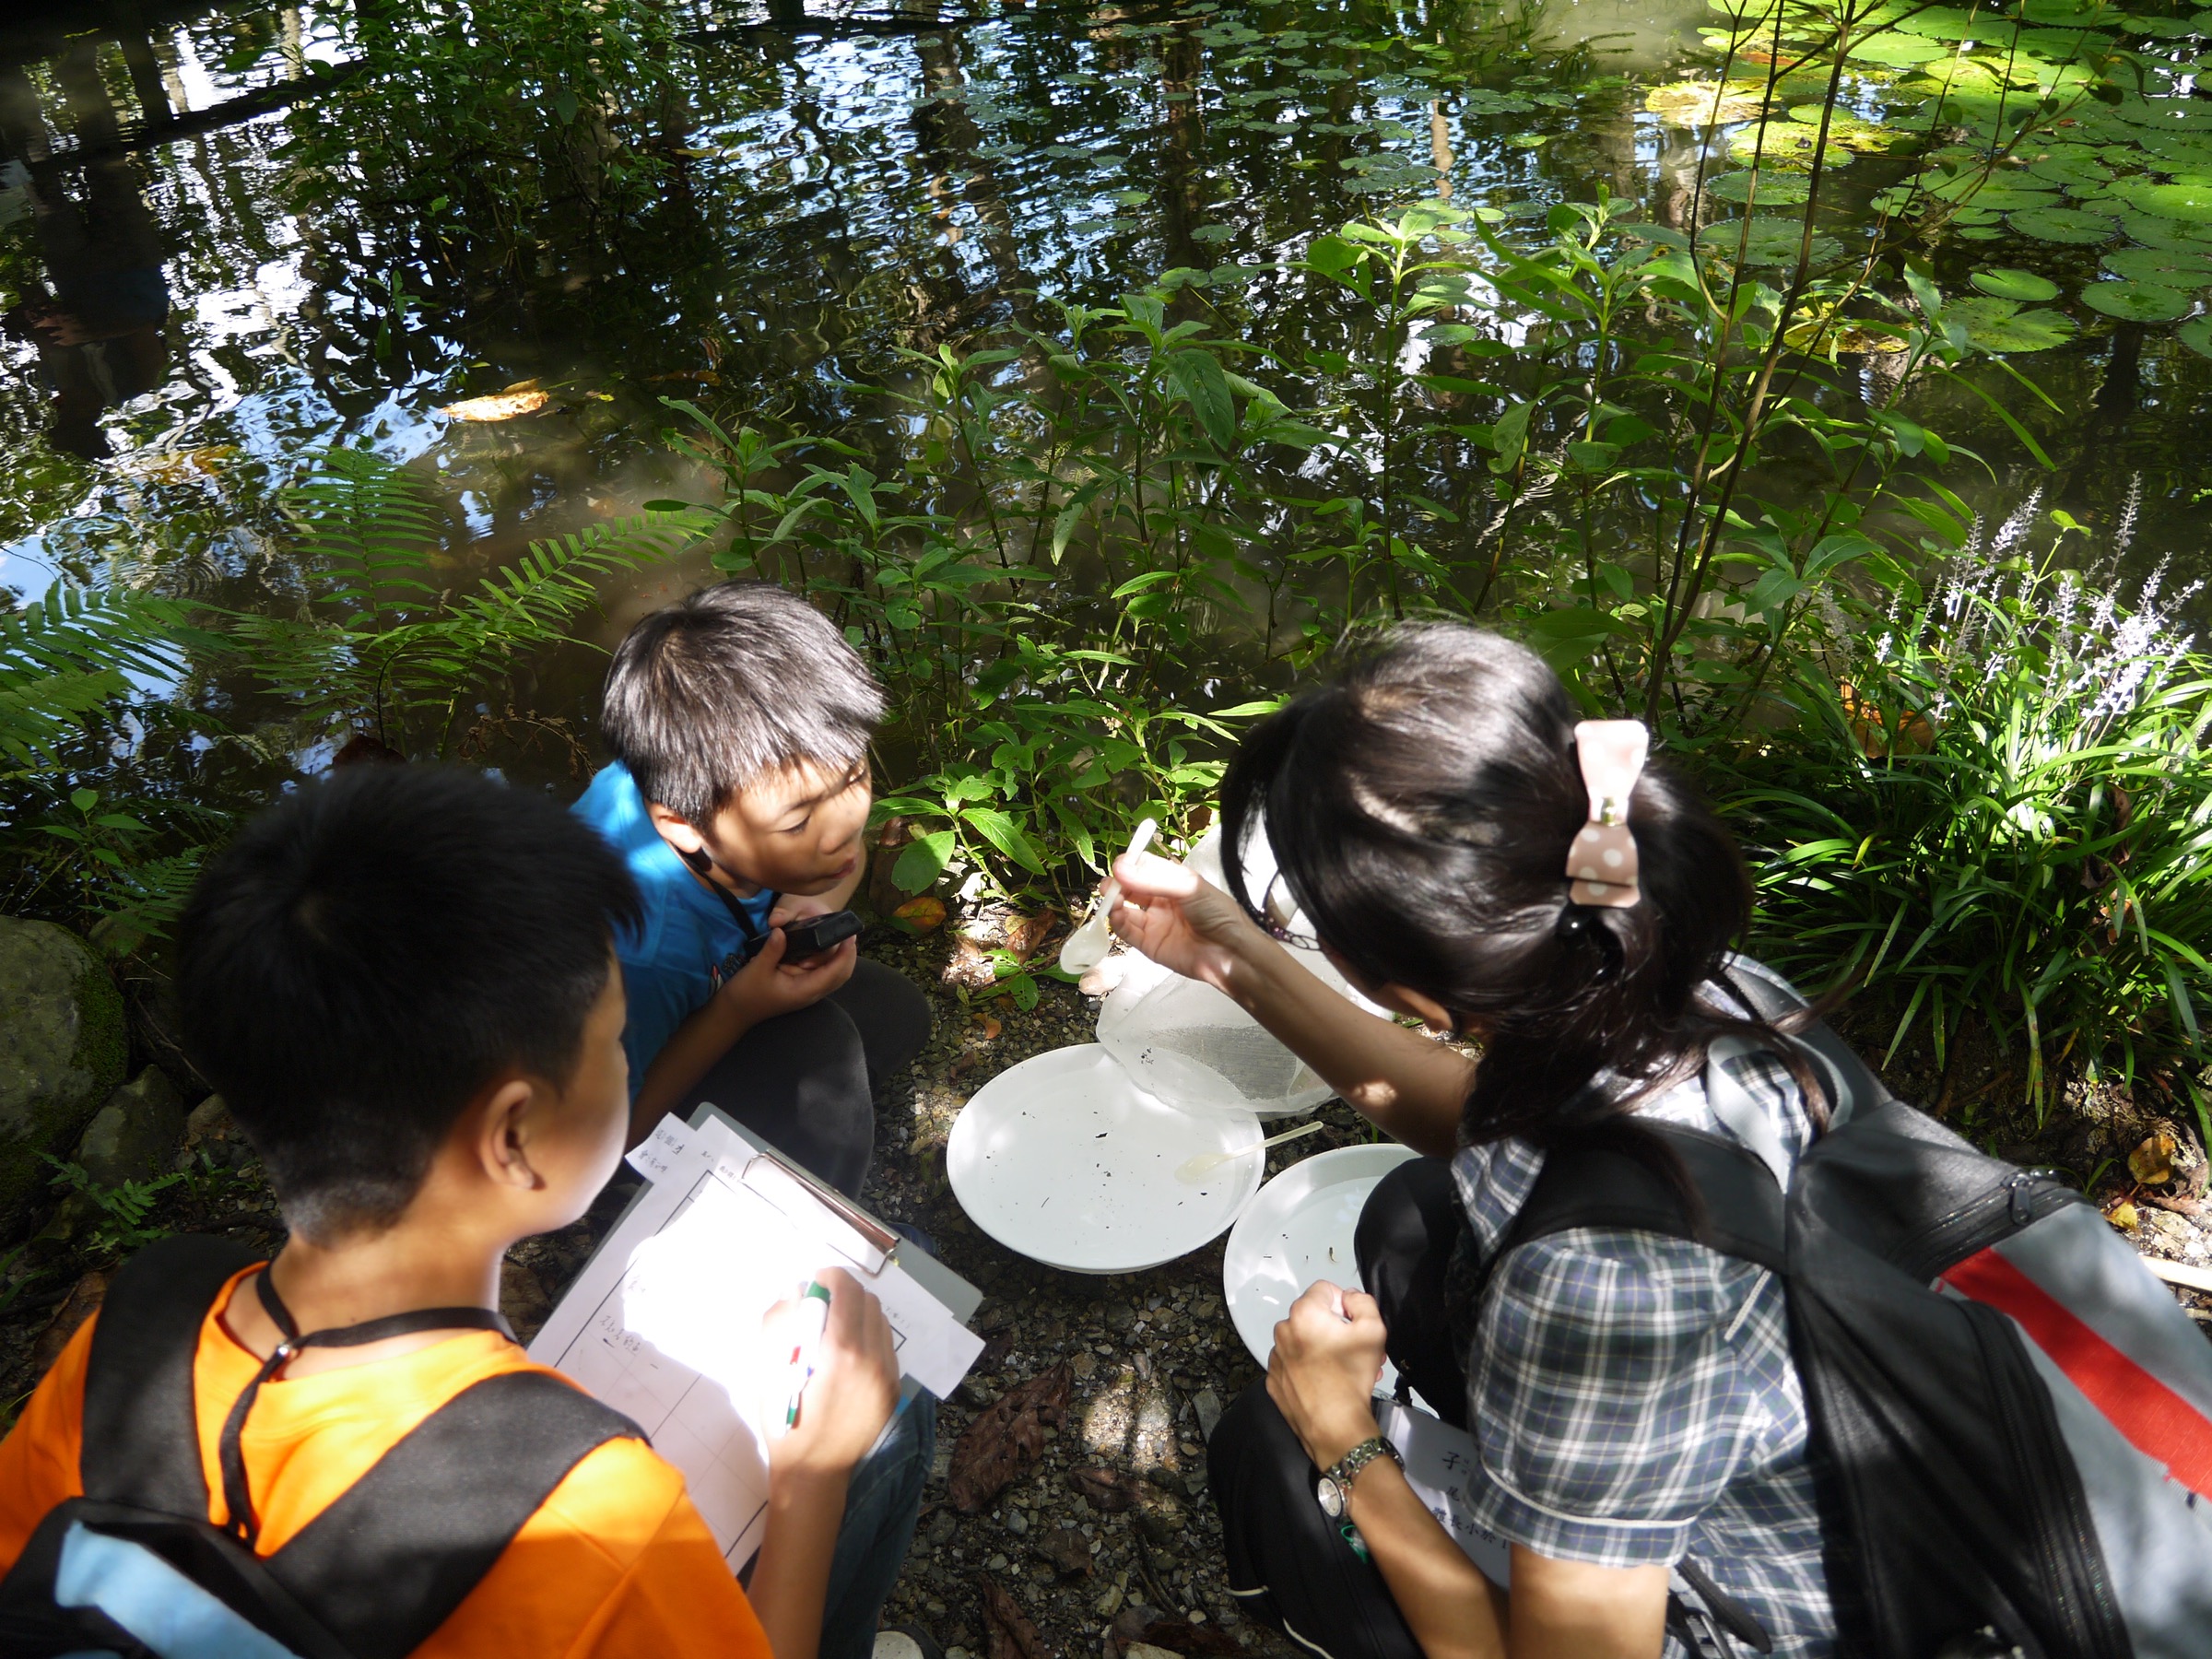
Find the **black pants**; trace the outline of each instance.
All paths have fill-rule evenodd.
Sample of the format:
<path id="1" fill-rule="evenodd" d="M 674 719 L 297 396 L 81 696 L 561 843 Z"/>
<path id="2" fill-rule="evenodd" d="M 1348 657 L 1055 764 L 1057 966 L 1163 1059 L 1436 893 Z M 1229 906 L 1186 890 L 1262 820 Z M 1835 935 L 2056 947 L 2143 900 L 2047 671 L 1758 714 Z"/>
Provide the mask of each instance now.
<path id="1" fill-rule="evenodd" d="M 730 1047 L 687 1095 L 678 1114 L 687 1116 L 700 1102 L 712 1103 L 827 1182 L 851 1196 L 858 1195 L 869 1167 L 875 1133 L 875 1097 L 920 1051 L 933 1029 L 930 1005 L 919 988 L 889 968 L 863 959 L 845 985 L 814 1005 L 762 1022 Z"/>
<path id="2" fill-rule="evenodd" d="M 1333 1659 L 1421 1659 L 1421 1652 L 1378 1570 L 1356 1552 L 1341 1524 L 1324 1515 L 1315 1495 L 1318 1474 L 1262 1382 L 1253 1383 L 1225 1413 L 1208 1447 L 1209 1483 L 1222 1519 L 1229 1583 L 1245 1610 Z M 1465 1425 L 1465 1377 L 1450 1339 L 1443 1297 L 1444 1277 L 1462 1226 L 1446 1159 L 1424 1158 L 1400 1166 L 1380 1182 L 1362 1211 L 1354 1240 L 1362 1285 L 1376 1298 L 1387 1330 L 1386 1351 L 1404 1378 L 1452 1422 Z"/>

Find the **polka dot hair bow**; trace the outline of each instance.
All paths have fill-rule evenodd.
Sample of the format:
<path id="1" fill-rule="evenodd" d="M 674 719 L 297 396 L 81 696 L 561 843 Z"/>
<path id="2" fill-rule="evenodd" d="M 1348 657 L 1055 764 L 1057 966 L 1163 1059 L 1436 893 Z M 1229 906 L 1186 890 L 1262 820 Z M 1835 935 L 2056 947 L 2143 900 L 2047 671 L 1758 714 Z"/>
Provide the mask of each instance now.
<path id="1" fill-rule="evenodd" d="M 1628 825 L 1630 797 L 1647 759 L 1649 734 L 1641 721 L 1581 721 L 1575 730 L 1578 756 L 1589 799 L 1589 820 L 1571 844 L 1566 868 L 1571 901 L 1584 905 L 1626 908 L 1640 902 L 1639 863 L 1635 841 Z"/>

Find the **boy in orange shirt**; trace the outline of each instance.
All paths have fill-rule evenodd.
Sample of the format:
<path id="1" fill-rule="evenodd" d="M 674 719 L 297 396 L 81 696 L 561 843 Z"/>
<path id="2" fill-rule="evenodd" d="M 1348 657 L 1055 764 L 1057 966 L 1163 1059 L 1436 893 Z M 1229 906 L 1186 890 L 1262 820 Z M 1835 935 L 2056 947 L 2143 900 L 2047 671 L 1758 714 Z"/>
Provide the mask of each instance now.
<path id="1" fill-rule="evenodd" d="M 677 1474 L 624 1423 L 525 1359 L 497 1315 L 500 1263 L 512 1243 L 578 1218 L 619 1163 L 628 1120 L 622 981 L 611 951 L 614 927 L 634 918 L 638 898 L 622 864 L 591 830 L 541 797 L 464 771 L 367 767 L 300 792 L 256 819 L 205 876 L 180 929 L 181 977 L 188 1047 L 261 1152 L 292 1232 L 274 1262 L 220 1274 L 213 1298 L 175 1311 L 178 1439 L 197 1429 L 196 1454 L 148 1441 L 147 1457 L 174 1456 L 219 1548 L 250 1550 L 243 1574 L 276 1577 L 337 1532 L 335 1576 L 344 1578 L 352 1532 L 312 1524 L 356 1488 L 376 1495 L 379 1462 L 458 1422 L 457 1396 L 524 1372 L 549 1411 L 491 1418 L 435 1462 L 461 1510 L 525 1459 L 512 1448 L 563 1414 L 596 1413 L 611 1426 L 555 1482 L 504 1545 L 458 1566 L 434 1512 L 406 1571 L 306 1604 L 303 1629 L 325 1631 L 346 1651 L 407 1650 L 424 1655 L 738 1655 L 760 1659 L 854 1659 L 873 1643 L 876 1616 L 905 1551 L 934 1436 L 927 1397 L 895 1416 L 899 1370 L 877 1300 L 840 1273 L 796 1426 L 770 1448 L 771 1516 L 747 1591 L 737 1584 Z M 161 1397 L 115 1411 L 102 1365 L 126 1369 L 136 1330 L 116 1310 L 122 1277 L 107 1309 L 77 1332 L 0 1448 L 0 1642 L 16 1652 L 30 1560 L 42 1562 L 65 1617 L 110 1620 L 146 1652 L 292 1653 L 291 1647 L 178 1634 L 195 1618 L 222 1620 L 169 1581 L 165 1601 L 112 1563 L 116 1525 L 97 1509 L 116 1447 L 160 1418 Z M 391 1610 L 441 1577 L 453 1593 L 412 1629 Z M 171 1259 L 224 1245 L 171 1240 Z M 346 1521 L 377 1531 L 358 1493 Z M 348 1606 L 375 1640 L 346 1628 Z"/>

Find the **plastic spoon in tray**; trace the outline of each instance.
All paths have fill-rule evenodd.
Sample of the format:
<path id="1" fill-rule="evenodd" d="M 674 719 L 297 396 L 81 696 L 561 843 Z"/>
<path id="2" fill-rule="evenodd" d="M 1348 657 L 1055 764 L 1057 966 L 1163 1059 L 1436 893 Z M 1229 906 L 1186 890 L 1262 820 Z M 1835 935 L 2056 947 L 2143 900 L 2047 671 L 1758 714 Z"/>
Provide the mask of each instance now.
<path id="1" fill-rule="evenodd" d="M 1099 891 L 1098 900 L 1088 920 L 1063 944 L 1059 957 L 1060 969 L 1070 975 L 1080 975 L 1098 966 L 1107 955 L 1112 946 L 1111 913 L 1122 898 L 1118 882 L 1109 874 Z M 1132 856 L 1146 850 L 1159 830 L 1157 820 L 1147 818 L 1139 823 L 1124 854 Z"/>
<path id="2" fill-rule="evenodd" d="M 1240 1159 L 1253 1151 L 1261 1150 L 1314 1132 L 1324 1126 L 1317 1120 L 1237 1150 L 1197 1155 L 1180 1165 L 1175 1171 L 1178 1180 L 1194 1184 L 1224 1163 Z"/>

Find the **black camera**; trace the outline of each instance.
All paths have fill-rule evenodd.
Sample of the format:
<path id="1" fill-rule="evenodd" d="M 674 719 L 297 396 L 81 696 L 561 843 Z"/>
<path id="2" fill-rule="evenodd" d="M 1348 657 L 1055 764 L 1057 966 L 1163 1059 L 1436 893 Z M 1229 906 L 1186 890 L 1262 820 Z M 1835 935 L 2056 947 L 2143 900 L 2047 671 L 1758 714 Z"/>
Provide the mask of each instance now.
<path id="1" fill-rule="evenodd" d="M 854 912 L 848 909 L 824 914 L 803 917 L 784 924 L 785 941 L 784 962 L 794 963 L 820 955 L 863 932 L 863 924 Z"/>

